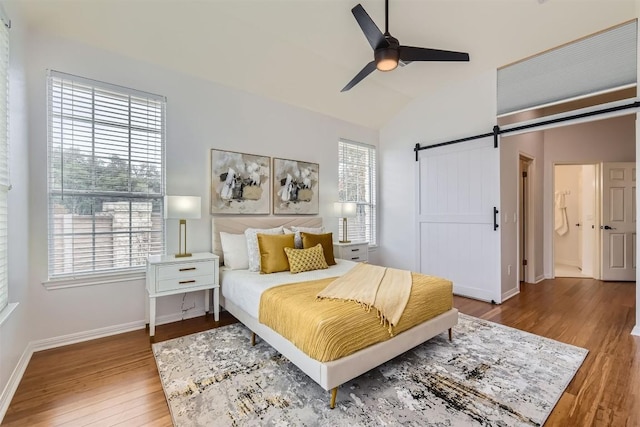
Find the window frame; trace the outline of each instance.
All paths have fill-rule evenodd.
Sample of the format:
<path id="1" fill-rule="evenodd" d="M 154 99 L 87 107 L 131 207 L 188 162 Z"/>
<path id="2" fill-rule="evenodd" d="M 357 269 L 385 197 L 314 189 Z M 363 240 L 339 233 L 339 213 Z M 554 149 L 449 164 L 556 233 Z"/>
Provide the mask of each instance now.
<path id="1" fill-rule="evenodd" d="M 349 238 L 355 241 L 363 241 L 363 238 L 356 238 L 355 235 L 364 235 L 364 240 L 368 241 L 370 249 L 378 246 L 378 216 L 377 193 L 378 185 L 377 181 L 378 173 L 378 151 L 375 145 L 363 143 L 356 141 L 340 138 L 338 142 L 338 202 L 356 202 L 358 215 L 362 210 L 364 217 L 363 221 L 364 230 L 360 226 L 358 233 L 352 233 L 354 225 L 354 219 L 348 220 L 348 232 Z M 367 200 L 357 200 L 358 197 L 349 197 L 343 189 L 345 182 L 345 177 L 342 176 L 343 172 L 346 167 L 355 166 L 352 162 L 344 161 L 342 157 L 344 151 L 343 144 L 349 147 L 360 149 L 364 149 L 368 151 L 368 170 L 367 183 L 363 186 L 368 187 L 368 191 L 365 191 Z M 338 234 L 339 240 L 344 240 L 342 234 L 342 224 L 343 218 L 338 218 Z M 369 217 L 367 222 L 367 209 Z"/>
<path id="2" fill-rule="evenodd" d="M 48 233 L 48 261 L 47 280 L 42 282 L 48 289 L 55 289 L 144 279 L 145 264 L 138 262 L 147 255 L 164 253 L 166 241 L 164 221 L 163 201 L 166 191 L 166 97 L 48 69 L 47 78 L 47 141 L 48 157 L 47 161 Z M 55 258 L 66 251 L 55 249 L 54 223 L 56 216 L 53 210 L 53 200 L 65 194 L 64 181 L 64 148 L 67 143 L 80 146 L 87 152 L 82 155 L 91 162 L 92 183 L 66 192 L 72 197 L 89 202 L 99 202 L 102 209 L 108 200 L 130 203 L 125 210 L 128 215 L 124 232 L 129 238 L 125 248 L 126 258 L 119 257 L 113 252 L 103 259 L 113 264 L 109 267 L 101 267 L 98 261 L 89 261 L 90 269 L 77 269 L 76 251 L 72 252 L 71 271 L 56 270 Z M 128 173 L 126 177 L 128 184 L 126 189 L 104 186 L 113 162 L 107 163 L 103 170 L 107 175 L 97 175 L 96 164 L 103 159 L 95 151 L 100 132 L 94 130 L 101 125 L 106 133 L 115 126 L 115 118 L 110 125 L 105 119 L 101 120 L 97 118 L 98 105 L 100 101 L 111 101 L 109 93 L 126 100 L 127 107 L 114 107 L 126 120 L 126 124 L 119 126 L 126 136 L 126 145 L 112 149 L 118 160 L 122 160 Z M 64 95 L 62 87 L 66 85 L 76 85 L 84 91 L 91 93 L 90 101 L 85 101 L 92 111 L 91 117 L 87 119 L 74 112 L 68 114 L 62 110 L 69 107 L 63 104 L 65 100 L 75 105 L 78 101 L 73 93 Z M 149 185 L 159 185 L 159 189 L 141 191 L 132 189 L 133 168 L 134 164 L 148 164 L 156 167 L 157 175 L 145 183 Z M 155 134 L 155 138 L 137 139 L 133 134 L 141 129 L 133 123 L 136 119 L 134 106 L 140 107 L 143 119 L 155 114 L 157 118 L 155 126 L 160 130 L 153 132 L 151 124 L 146 132 Z M 139 212 L 130 205 L 136 201 L 151 202 L 149 216 L 159 220 L 159 226 L 152 221 L 147 230 L 141 230 L 132 217 Z M 96 230 L 97 212 L 92 209 L 86 220 L 91 223 L 91 232 L 84 232 L 92 242 L 86 247 L 94 254 L 101 248 L 116 248 L 114 243 L 101 244 L 96 237 L 100 234 Z M 81 121 L 93 130 L 88 141 L 79 142 L 79 137 L 65 135 L 70 131 L 63 129 L 62 117 L 74 126 Z M 155 238 L 155 243 L 149 241 L 141 245 L 148 247 L 141 253 L 131 237 L 141 231 Z M 134 151 L 141 147 L 147 150 L 146 157 L 134 158 Z M 54 105 L 54 85 L 59 92 L 58 104 Z M 56 130 L 66 136 L 54 135 L 54 121 L 57 117 Z M 74 227 L 70 235 L 75 239 L 78 235 Z M 112 230 L 102 235 L 116 236 L 116 232 Z M 124 261 L 129 265 L 117 266 L 117 261 Z M 111 140 L 106 140 L 101 143 L 107 147 Z M 56 181 L 55 172 L 63 176 Z M 152 105 L 145 109 L 144 102 Z M 160 161 L 150 161 L 153 156 Z M 56 160 L 62 165 L 56 168 Z M 57 157 L 53 154 L 57 148 Z"/>
<path id="3" fill-rule="evenodd" d="M 8 260 L 9 248 L 8 234 L 9 198 L 9 192 L 11 188 L 9 156 L 9 68 L 10 40 L 9 31 L 11 24 L 4 10 L 0 4 L 0 75 L 2 79 L 1 83 L 3 87 L 0 93 L 4 96 L 0 100 L 0 165 L 2 169 L 0 173 L 0 221 L 4 229 L 0 234 L 0 325 L 7 319 L 13 310 L 17 307 L 17 303 L 9 303 L 9 264 Z"/>

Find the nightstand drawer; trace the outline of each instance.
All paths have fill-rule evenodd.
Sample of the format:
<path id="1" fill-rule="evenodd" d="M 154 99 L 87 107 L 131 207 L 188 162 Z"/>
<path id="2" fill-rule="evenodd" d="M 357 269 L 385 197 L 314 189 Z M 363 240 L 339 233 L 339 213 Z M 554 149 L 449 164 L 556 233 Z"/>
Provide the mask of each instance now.
<path id="1" fill-rule="evenodd" d="M 214 286 L 214 277 L 212 272 L 210 275 L 203 276 L 203 275 L 192 276 L 187 276 L 178 278 L 162 279 L 157 282 L 157 292 L 175 290 L 183 288 L 197 287 L 201 286 L 210 285 Z"/>
<path id="2" fill-rule="evenodd" d="M 158 268 L 158 275 L 157 280 L 162 281 L 175 278 L 180 280 L 202 276 L 209 276 L 213 278 L 215 271 L 215 265 L 211 262 L 192 262 L 190 263 L 177 264 L 160 266 Z"/>

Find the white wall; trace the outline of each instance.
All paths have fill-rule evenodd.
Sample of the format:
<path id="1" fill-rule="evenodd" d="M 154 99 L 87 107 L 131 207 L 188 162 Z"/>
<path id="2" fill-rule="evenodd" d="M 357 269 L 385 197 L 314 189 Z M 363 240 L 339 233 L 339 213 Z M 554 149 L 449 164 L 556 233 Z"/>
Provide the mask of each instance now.
<path id="1" fill-rule="evenodd" d="M 15 388 L 20 373 L 13 374 L 28 344 L 30 337 L 30 327 L 31 305 L 29 300 L 30 290 L 28 283 L 29 260 L 28 243 L 29 239 L 28 214 L 29 179 L 28 172 L 28 126 L 26 112 L 26 90 L 24 78 L 25 60 L 24 56 L 25 32 L 21 25 L 21 18 L 8 7 L 7 12 L 13 22 L 10 32 L 10 100 L 9 137 L 10 173 L 12 189 L 9 193 L 8 237 L 9 243 L 8 259 L 9 303 L 20 303 L 0 329 L 0 412 L 0 419 L 9 403 L 7 398 L 13 390 L 8 390 L 4 387 Z"/>
<path id="2" fill-rule="evenodd" d="M 502 284 L 501 289 L 503 300 L 516 294 L 519 290 L 519 275 L 517 269 L 519 262 L 519 252 L 518 239 L 519 227 L 514 218 L 519 218 L 518 196 L 520 191 L 519 162 L 520 154 L 533 159 L 532 172 L 528 179 L 533 202 L 529 208 L 528 224 L 532 228 L 533 242 L 529 241 L 528 262 L 529 268 L 533 270 L 529 275 L 529 281 L 536 282 L 543 279 L 543 240 L 542 236 L 543 224 L 543 216 L 542 203 L 544 167 L 543 132 L 530 132 L 518 135 L 503 137 L 500 142 L 501 166 L 501 217 L 502 221 L 501 246 L 501 257 L 503 266 L 512 266 L 511 275 L 506 267 L 502 269 Z"/>
<path id="3" fill-rule="evenodd" d="M 417 271 L 416 247 L 417 241 L 415 210 L 416 176 L 416 165 L 415 156 L 412 150 L 416 143 L 427 145 L 476 134 L 490 132 L 495 123 L 496 99 L 496 72 L 490 71 L 456 86 L 443 87 L 431 96 L 420 98 L 410 104 L 384 126 L 380 132 L 380 247 L 377 254 L 378 261 L 389 266 Z"/>
<path id="4" fill-rule="evenodd" d="M 635 335 L 640 336 L 640 293 L 638 290 L 638 284 L 640 281 L 640 269 L 636 269 L 636 324 L 632 332 Z M 636 164 L 640 163 L 639 154 L 640 156 L 640 126 L 636 126 L 635 132 L 636 160 Z M 635 0 L 636 12 L 636 17 L 640 17 L 640 0 Z M 640 55 L 637 55 L 637 60 L 638 64 L 637 68 L 638 72 L 637 82 L 640 82 Z M 640 223 L 640 209 L 636 209 L 636 224 Z M 636 265 L 640 264 L 640 251 L 636 251 Z M 640 177 L 640 173 L 636 167 L 636 183 Z M 640 45 L 640 31 L 638 34 L 638 41 L 637 45 Z M 636 114 L 636 124 L 638 120 L 638 114 Z"/>
<path id="5" fill-rule="evenodd" d="M 378 132 L 372 130 L 171 71 L 79 44 L 33 32 L 28 45 L 29 124 L 30 204 L 29 276 L 27 285 L 32 289 L 29 295 L 30 340 L 41 340 L 105 328 L 142 325 L 146 296 L 143 280 L 57 290 L 46 290 L 41 283 L 47 279 L 47 202 L 46 69 L 52 69 L 167 96 L 167 194 L 201 195 L 204 204 L 202 220 L 188 220 L 189 249 L 193 252 L 210 250 L 210 217 L 208 210 L 210 187 L 210 149 L 215 148 L 320 163 L 320 213 L 330 231 L 337 232 L 337 219 L 331 217 L 331 203 L 337 199 L 337 142 L 340 137 L 378 146 Z M 180 314 L 182 295 L 158 299 L 158 316 L 167 320 Z M 167 249 L 169 253 L 177 251 L 177 221 L 167 223 Z M 203 311 L 203 293 L 189 293 L 184 306 L 197 305 L 187 316 Z"/>
<path id="6" fill-rule="evenodd" d="M 640 282 L 640 269 L 636 267 L 636 311 L 635 315 L 636 323 L 631 333 L 640 337 L 640 293 L 638 285 Z M 640 164 L 640 126 L 636 126 L 635 132 L 636 166 Z M 636 196 L 636 224 L 640 224 L 640 209 L 637 208 L 638 200 Z M 640 265 L 640 251 L 636 250 L 636 266 Z M 640 54 L 638 56 L 638 81 L 640 81 Z M 636 167 L 636 183 L 640 178 L 640 169 Z M 638 10 L 638 15 L 640 15 L 640 0 L 636 2 Z M 635 114 L 636 124 L 640 118 L 640 114 Z M 639 44 L 640 42 L 640 33 L 639 35 Z"/>

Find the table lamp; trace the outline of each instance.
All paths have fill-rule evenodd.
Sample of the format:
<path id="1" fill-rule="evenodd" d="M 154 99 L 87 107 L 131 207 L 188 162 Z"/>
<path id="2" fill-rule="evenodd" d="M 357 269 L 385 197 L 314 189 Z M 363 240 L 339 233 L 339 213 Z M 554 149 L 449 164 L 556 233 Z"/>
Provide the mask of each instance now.
<path id="1" fill-rule="evenodd" d="M 356 217 L 356 202 L 334 202 L 334 216 L 342 218 L 343 229 L 342 236 L 342 240 L 339 240 L 339 243 L 351 243 L 348 239 L 347 218 Z"/>
<path id="2" fill-rule="evenodd" d="M 165 201 L 164 211 L 165 215 L 165 219 L 179 219 L 179 253 L 175 254 L 175 257 L 189 257 L 193 255 L 187 252 L 187 244 L 186 219 L 201 219 L 201 198 L 198 196 L 165 196 L 164 203 Z"/>

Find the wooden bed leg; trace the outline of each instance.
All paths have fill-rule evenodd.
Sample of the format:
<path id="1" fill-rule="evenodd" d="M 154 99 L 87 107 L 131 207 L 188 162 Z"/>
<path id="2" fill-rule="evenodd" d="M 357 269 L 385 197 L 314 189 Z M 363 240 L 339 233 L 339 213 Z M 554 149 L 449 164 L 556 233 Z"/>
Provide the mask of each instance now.
<path id="1" fill-rule="evenodd" d="M 452 341 L 452 328 L 449 328 L 448 331 L 449 341 Z"/>
<path id="2" fill-rule="evenodd" d="M 335 408 L 335 404 L 337 395 L 338 387 L 336 387 L 331 390 L 331 395 L 330 408 L 333 409 Z"/>
<path id="3" fill-rule="evenodd" d="M 256 335 L 253 331 L 251 335 L 251 346 L 255 346 L 256 340 Z"/>

